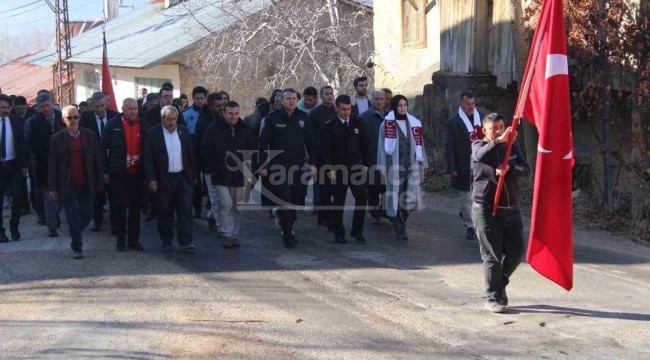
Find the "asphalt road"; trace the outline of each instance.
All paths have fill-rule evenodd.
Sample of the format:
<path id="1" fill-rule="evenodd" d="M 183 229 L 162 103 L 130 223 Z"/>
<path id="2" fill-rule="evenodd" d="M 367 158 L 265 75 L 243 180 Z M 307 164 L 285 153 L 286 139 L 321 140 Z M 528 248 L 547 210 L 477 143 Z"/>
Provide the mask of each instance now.
<path id="1" fill-rule="evenodd" d="M 286 250 L 271 220 L 262 212 L 245 212 L 241 249 L 225 250 L 203 220 L 195 220 L 195 253 L 161 252 L 155 222 L 143 225 L 144 252 L 117 253 L 107 232 L 84 232 L 84 260 L 73 261 L 65 228 L 58 239 L 46 238 L 46 229 L 35 224 L 35 215 L 22 218 L 23 241 L 0 245 L 0 359 L 82 358 L 93 359 L 311 359 L 556 358 L 649 359 L 650 351 L 650 249 L 608 233 L 581 229 L 575 230 L 576 245 L 575 288 L 569 293 L 546 280 L 524 263 L 516 273 L 509 288 L 510 310 L 508 314 L 492 314 L 483 310 L 483 278 L 477 242 L 465 240 L 453 200 L 438 196 L 428 197 L 428 208 L 409 219 L 410 242 L 395 242 L 389 225 L 366 225 L 367 245 L 334 243 L 331 234 L 316 225 L 315 215 L 301 212 L 296 230 L 299 246 Z"/>

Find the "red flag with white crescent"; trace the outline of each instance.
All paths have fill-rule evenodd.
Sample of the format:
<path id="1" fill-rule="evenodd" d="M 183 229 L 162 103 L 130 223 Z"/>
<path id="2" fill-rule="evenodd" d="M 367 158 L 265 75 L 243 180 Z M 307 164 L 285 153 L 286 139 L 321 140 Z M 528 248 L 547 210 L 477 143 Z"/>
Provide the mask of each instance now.
<path id="1" fill-rule="evenodd" d="M 562 0 L 544 0 L 539 22 L 535 34 L 519 98 L 516 115 L 522 115 L 536 126 L 539 133 L 539 137 L 531 222 L 531 229 L 526 260 L 538 272 L 567 290 L 571 289 L 573 285 L 572 197 L 572 181 L 573 149 L 566 36 Z"/>
<path id="2" fill-rule="evenodd" d="M 102 76 L 101 85 L 102 91 L 109 94 L 111 103 L 107 104 L 109 108 L 113 110 L 117 110 L 116 99 L 115 99 L 109 67 L 107 52 L 107 48 L 105 35 L 104 33 L 103 42 L 103 49 L 102 72 Z"/>

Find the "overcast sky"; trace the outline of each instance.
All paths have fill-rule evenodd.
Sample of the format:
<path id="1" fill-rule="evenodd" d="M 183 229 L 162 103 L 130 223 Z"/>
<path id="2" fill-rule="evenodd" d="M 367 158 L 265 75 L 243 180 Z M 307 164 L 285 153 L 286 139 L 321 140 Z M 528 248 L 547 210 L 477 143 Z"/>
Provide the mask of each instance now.
<path id="1" fill-rule="evenodd" d="M 6 36 L 13 37 L 27 32 L 28 34 L 35 27 L 42 29 L 50 29 L 54 33 L 55 25 L 55 20 L 53 12 L 44 0 L 0 0 L 0 34 Z M 103 0 L 68 0 L 69 12 L 69 19 L 72 21 L 101 19 L 103 12 Z M 122 5 L 139 7 L 147 4 L 150 0 L 122 0 Z M 128 12 L 132 8 L 121 8 L 120 13 Z M 57 0 L 50 0 L 53 3 Z"/>

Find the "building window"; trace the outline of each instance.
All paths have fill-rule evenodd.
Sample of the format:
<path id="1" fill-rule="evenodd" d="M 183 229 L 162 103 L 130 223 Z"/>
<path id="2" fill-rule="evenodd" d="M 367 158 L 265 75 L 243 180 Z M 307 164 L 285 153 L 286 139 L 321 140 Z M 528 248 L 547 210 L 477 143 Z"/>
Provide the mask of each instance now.
<path id="1" fill-rule="evenodd" d="M 84 77 L 85 81 L 84 85 L 86 93 L 86 99 L 91 98 L 93 93 L 101 91 L 101 77 L 100 73 L 96 70 L 84 71 Z"/>
<path id="2" fill-rule="evenodd" d="M 403 47 L 419 48 L 426 47 L 426 16 L 427 0 L 402 0 L 402 13 L 403 35 Z"/>
<path id="3" fill-rule="evenodd" d="M 135 80 L 134 96 L 137 98 L 140 89 L 145 87 L 148 91 L 148 93 L 159 93 L 161 87 L 163 83 L 167 82 L 172 83 L 171 79 L 147 78 L 140 77 L 136 77 Z"/>

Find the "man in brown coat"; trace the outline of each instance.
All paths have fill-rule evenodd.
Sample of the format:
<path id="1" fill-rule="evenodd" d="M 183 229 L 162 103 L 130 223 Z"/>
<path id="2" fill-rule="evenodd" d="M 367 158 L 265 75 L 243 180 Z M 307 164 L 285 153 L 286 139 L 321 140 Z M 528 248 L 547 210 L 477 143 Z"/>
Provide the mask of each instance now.
<path id="1" fill-rule="evenodd" d="M 68 106 L 62 109 L 62 119 L 67 128 L 52 135 L 50 148 L 48 176 L 50 196 L 53 200 L 59 202 L 64 209 L 72 240 L 71 245 L 74 259 L 82 259 L 82 240 L 81 233 L 88 225 L 92 218 L 92 198 L 97 190 L 104 189 L 102 161 L 102 153 L 96 135 L 93 131 L 79 127 L 80 116 L 75 106 Z"/>

